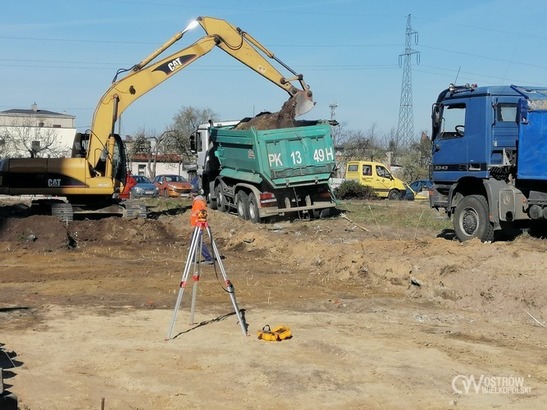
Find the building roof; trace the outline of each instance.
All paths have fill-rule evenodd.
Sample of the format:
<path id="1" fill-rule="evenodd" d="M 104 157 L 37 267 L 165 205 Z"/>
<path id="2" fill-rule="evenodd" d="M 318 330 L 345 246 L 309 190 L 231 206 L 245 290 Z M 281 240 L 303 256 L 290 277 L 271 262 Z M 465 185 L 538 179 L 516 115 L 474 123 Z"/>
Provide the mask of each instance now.
<path id="1" fill-rule="evenodd" d="M 9 110 L 1 111 L 0 114 L 11 115 L 26 115 L 39 116 L 56 117 L 75 118 L 75 116 L 55 112 L 46 110 L 35 109 L 11 109 Z"/>

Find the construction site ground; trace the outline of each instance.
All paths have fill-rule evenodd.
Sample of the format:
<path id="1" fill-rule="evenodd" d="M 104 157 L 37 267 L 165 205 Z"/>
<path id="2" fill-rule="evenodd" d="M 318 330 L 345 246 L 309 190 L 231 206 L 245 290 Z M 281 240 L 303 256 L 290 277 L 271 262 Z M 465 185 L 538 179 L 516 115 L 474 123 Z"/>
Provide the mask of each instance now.
<path id="1" fill-rule="evenodd" d="M 248 336 L 244 336 L 218 269 L 203 265 L 195 307 L 195 323 L 189 324 L 192 280 L 185 289 L 171 339 L 167 339 L 187 255 L 191 232 L 188 203 L 182 202 L 178 212 L 156 212 L 151 218 L 129 220 L 116 217 L 62 222 L 50 216 L 25 215 L 24 206 L 5 201 L 0 221 L 0 355 L 9 356 L 12 365 L 4 369 L 4 387 L 17 396 L 20 409 L 314 409 L 318 408 L 363 409 L 475 409 L 479 408 L 544 409 L 547 401 L 547 274 L 547 241 L 524 234 L 508 241 L 459 243 L 450 232 L 422 226 L 420 216 L 412 227 L 401 227 L 393 221 L 362 222 L 348 211 L 334 217 L 312 220 L 281 220 L 257 225 L 217 211 L 209 211 L 209 223 L 248 326 Z M 290 327 L 293 338 L 277 342 L 259 340 L 256 333 L 266 325 Z M 376 201 L 374 206 L 398 207 L 400 212 L 435 213 L 424 203 L 401 201 Z M 368 203 L 353 201 L 353 209 Z"/>

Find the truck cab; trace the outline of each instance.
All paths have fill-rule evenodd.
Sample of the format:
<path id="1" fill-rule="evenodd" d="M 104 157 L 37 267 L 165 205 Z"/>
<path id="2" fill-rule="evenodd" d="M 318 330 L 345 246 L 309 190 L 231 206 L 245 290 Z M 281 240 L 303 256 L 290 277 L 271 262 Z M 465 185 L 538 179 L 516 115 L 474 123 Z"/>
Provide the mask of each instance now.
<path id="1" fill-rule="evenodd" d="M 518 135 L 517 116 L 517 102 L 523 96 L 510 86 L 479 87 L 468 85 L 457 87 L 453 86 L 441 93 L 433 108 L 432 157 L 432 176 L 438 188 L 443 189 L 444 184 L 449 185 L 465 177 L 470 177 L 480 179 L 489 177 L 491 168 L 504 166 L 514 159 Z"/>
<path id="2" fill-rule="evenodd" d="M 444 209 L 449 217 L 453 217 L 456 236 L 462 241 L 474 238 L 489 242 L 494 239 L 494 232 L 517 225 L 528 225 L 547 220 L 547 168 L 544 161 L 547 145 L 544 141 L 547 134 L 546 118 L 547 114 L 547 89 L 539 87 L 505 86 L 493 86 L 479 87 L 475 85 L 451 86 L 440 93 L 432 110 L 432 152 L 431 175 L 435 188 L 430 196 L 430 205 L 435 208 Z"/>
<path id="3" fill-rule="evenodd" d="M 346 167 L 346 180 L 353 180 L 364 186 L 370 187 L 380 198 L 387 198 L 392 200 L 397 199 L 402 199 L 406 192 L 406 187 L 405 183 L 391 174 L 386 165 L 379 162 L 369 161 L 348 161 Z"/>
<path id="4" fill-rule="evenodd" d="M 241 120 L 229 120 L 227 121 L 215 122 L 211 121 L 207 123 L 200 124 L 195 132 L 190 137 L 190 149 L 192 153 L 196 155 L 197 165 L 197 173 L 199 178 L 201 179 L 203 175 L 204 169 L 207 165 L 207 155 L 210 145 L 210 133 L 212 127 L 223 127 L 234 128 Z"/>

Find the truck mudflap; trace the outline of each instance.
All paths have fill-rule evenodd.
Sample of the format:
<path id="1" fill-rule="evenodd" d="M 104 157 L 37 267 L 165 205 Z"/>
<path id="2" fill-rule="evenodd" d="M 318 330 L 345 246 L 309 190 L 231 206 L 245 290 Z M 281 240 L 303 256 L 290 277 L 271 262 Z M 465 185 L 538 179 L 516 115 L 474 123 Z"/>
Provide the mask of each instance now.
<path id="1" fill-rule="evenodd" d="M 265 207 L 259 208 L 259 214 L 261 218 L 269 217 L 277 215 L 290 213 L 297 212 L 304 212 L 317 210 L 330 209 L 335 208 L 336 204 L 332 202 L 324 201 L 326 202 L 317 202 L 312 205 L 299 206 L 291 207 L 281 207 L 283 208 L 275 207 L 276 208 Z"/>
<path id="2" fill-rule="evenodd" d="M 430 188 L 429 197 L 430 207 L 433 208 L 437 209 L 441 208 L 446 209 L 448 208 L 448 196 L 440 193 L 435 187 Z"/>

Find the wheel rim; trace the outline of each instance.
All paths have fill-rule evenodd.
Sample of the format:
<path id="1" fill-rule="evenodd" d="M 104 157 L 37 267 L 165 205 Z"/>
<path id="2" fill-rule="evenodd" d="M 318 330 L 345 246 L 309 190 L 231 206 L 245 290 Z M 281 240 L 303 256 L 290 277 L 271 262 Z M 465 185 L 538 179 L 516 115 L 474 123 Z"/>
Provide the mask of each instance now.
<path id="1" fill-rule="evenodd" d="M 238 197 L 237 205 L 238 213 L 241 217 L 244 215 L 244 205 L 242 200 Z"/>
<path id="2" fill-rule="evenodd" d="M 479 216 L 476 210 L 472 208 L 466 208 L 462 214 L 460 221 L 460 226 L 463 232 L 469 236 L 473 236 L 476 232 L 478 228 L 479 224 Z"/>
<path id="3" fill-rule="evenodd" d="M 257 212 L 255 200 L 253 194 L 253 198 L 249 200 L 249 218 L 253 221 L 257 220 Z"/>

